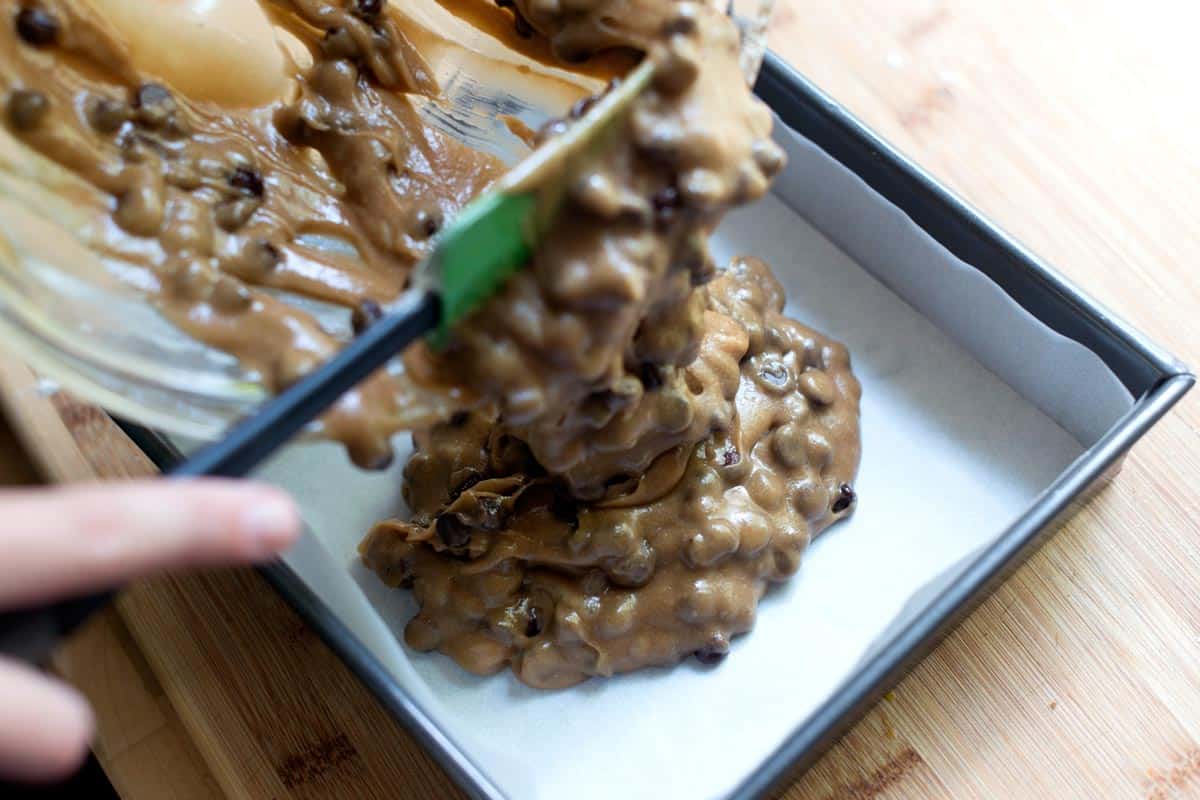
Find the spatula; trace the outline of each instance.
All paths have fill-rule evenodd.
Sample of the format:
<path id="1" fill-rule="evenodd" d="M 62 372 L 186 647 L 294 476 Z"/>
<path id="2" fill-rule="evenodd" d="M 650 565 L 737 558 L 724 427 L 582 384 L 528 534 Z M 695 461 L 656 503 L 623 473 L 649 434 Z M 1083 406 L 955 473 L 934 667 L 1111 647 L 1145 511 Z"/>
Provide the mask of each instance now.
<path id="1" fill-rule="evenodd" d="M 450 329 L 495 292 L 528 261 L 539 240 L 553 224 L 573 175 L 581 165 L 606 147 L 633 99 L 649 85 L 653 74 L 652 62 L 645 60 L 563 132 L 520 162 L 483 195 L 469 204 L 440 233 L 430 256 L 416 266 L 412 287 L 384 310 L 384 315 L 320 367 L 273 398 L 237 425 L 221 440 L 201 450 L 168 474 L 173 478 L 203 476 L 243 477 L 343 395 L 421 336 L 428 335 L 436 347 L 445 341 Z M 0 613 L 0 652 L 37 662 L 49 654 L 56 642 L 111 599 L 114 590 L 42 607 Z"/>

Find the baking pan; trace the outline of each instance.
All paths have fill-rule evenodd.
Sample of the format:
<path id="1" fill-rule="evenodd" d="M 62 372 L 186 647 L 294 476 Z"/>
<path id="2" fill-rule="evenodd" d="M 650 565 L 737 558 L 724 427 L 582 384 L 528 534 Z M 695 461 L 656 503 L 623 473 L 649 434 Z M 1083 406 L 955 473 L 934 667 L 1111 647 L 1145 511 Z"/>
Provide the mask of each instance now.
<path id="1" fill-rule="evenodd" d="M 787 142 L 798 170 L 773 206 L 732 215 L 743 242 L 758 242 L 786 260 L 787 243 L 771 242 L 771 231 L 755 229 L 788 212 L 811 195 L 805 216 L 833 240 L 824 256 L 836 260 L 838 248 L 859 264 L 889 256 L 869 270 L 878 287 L 863 292 L 894 295 L 930 328 L 928 334 L 948 340 L 945 357 L 968 359 L 977 367 L 974 380 L 999 380 L 1029 404 L 1024 419 L 1051 426 L 1080 444 L 1046 463 L 1053 473 L 996 528 L 921 587 L 819 704 L 796 714 L 772 745 L 743 758 L 745 765 L 707 794 L 740 799 L 761 796 L 804 769 L 1055 529 L 1057 520 L 1115 472 L 1125 452 L 1190 389 L 1195 380 L 1185 367 L 1095 302 L 898 153 L 775 56 L 769 54 L 755 89 L 796 136 Z M 564 786 L 524 784 L 496 768 L 496 760 L 468 746 L 411 690 L 334 608 L 333 598 L 311 589 L 320 583 L 282 562 L 262 569 L 268 580 L 471 795 L 490 798 L 562 797 Z M 435 671 L 467 696 L 513 683 L 511 677 L 465 678 L 441 655 L 420 656 L 422 669 Z M 683 667 L 650 678 L 664 697 L 681 681 L 719 692 L 722 671 L 738 660 L 740 644 L 725 665 L 710 674 Z M 142 427 L 121 423 L 137 444 L 164 470 L 182 457 L 172 442 Z M 659 796 L 698 796 L 665 759 L 662 782 L 643 782 L 639 790 Z M 588 686 L 544 696 L 566 708 L 604 690 Z M 1072 365 L 1056 385 L 1047 385 L 1038 357 L 1061 359 Z M 769 627 L 790 608 L 776 598 L 761 609 L 760 626 Z M 865 399 L 890 387 L 887 369 L 863 379 Z M 861 533 L 852 522 L 826 534 L 843 549 Z M 817 324 L 839 338 L 853 333 L 854 323 L 832 317 Z M 329 462 L 332 446 L 292 468 L 300 473 Z M 821 580 L 823 573 L 816 565 L 792 581 L 807 585 Z M 941 251 L 938 268 L 923 269 L 930 245 Z M 851 350 L 869 364 L 878 357 L 867 343 Z M 582 761 L 590 754 L 586 732 L 578 746 Z M 641 720 L 642 735 L 654 735 L 653 721 Z M 825 283 L 852 279 L 832 271 Z M 961 290 L 971 310 L 962 314 Z M 887 481 L 875 475 L 875 485 L 883 490 Z M 864 489 L 862 513 L 872 498 Z M 756 631 L 747 641 L 770 634 Z"/>

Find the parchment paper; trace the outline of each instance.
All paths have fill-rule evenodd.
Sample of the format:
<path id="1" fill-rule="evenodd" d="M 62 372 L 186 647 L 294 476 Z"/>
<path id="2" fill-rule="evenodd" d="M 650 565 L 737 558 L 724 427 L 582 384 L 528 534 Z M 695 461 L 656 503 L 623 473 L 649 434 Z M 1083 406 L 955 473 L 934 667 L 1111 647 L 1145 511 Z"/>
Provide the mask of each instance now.
<path id="1" fill-rule="evenodd" d="M 730 657 L 714 669 L 688 663 L 552 692 L 529 690 L 506 673 L 488 678 L 468 676 L 442 655 L 409 653 L 399 635 L 415 607 L 407 592 L 388 590 L 358 564 L 354 547 L 374 520 L 401 512 L 399 473 L 408 451 L 403 446 L 391 472 L 371 475 L 355 471 L 334 444 L 304 444 L 287 449 L 262 474 L 295 492 L 312 533 L 287 559 L 472 759 L 510 798 L 715 798 L 726 794 L 847 677 L 921 589 L 1002 532 L 1057 475 L 1128 408 L 1132 400 L 1096 355 L 1044 328 L 974 269 L 957 261 L 841 166 L 787 130 L 779 132 L 792 161 L 774 196 L 730 217 L 717 236 L 719 258 L 747 252 L 773 264 L 788 288 L 791 314 L 848 343 L 863 390 L 863 461 L 857 485 L 861 503 L 855 515 L 814 542 L 796 579 L 767 593 L 753 633 L 735 641 Z"/>

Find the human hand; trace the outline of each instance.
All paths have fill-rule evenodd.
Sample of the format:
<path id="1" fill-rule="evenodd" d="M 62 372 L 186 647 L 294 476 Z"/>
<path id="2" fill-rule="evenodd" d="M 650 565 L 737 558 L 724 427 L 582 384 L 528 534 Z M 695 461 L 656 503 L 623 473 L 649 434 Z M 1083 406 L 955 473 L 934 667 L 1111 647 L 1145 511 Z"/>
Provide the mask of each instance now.
<path id="1" fill-rule="evenodd" d="M 290 497 L 276 489 L 254 483 L 212 479 L 148 481 L 35 490 L 0 490 L 0 610 L 45 603 L 73 594 L 117 585 L 127 580 L 168 569 L 264 561 L 284 549 L 297 538 L 301 521 Z M 68 774 L 81 763 L 90 743 L 94 722 L 89 704 L 76 690 L 18 663 L 0 657 L 0 777 L 28 781 L 50 780 Z"/>

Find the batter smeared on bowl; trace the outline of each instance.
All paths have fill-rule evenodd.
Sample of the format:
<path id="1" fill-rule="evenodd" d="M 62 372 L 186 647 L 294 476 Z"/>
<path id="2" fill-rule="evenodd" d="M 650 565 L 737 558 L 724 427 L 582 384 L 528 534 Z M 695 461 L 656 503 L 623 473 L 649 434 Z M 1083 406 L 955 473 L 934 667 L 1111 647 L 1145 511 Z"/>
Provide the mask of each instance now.
<path id="1" fill-rule="evenodd" d="M 811 536 L 854 509 L 859 391 L 844 348 L 782 315 L 783 293 L 765 265 L 748 258 L 718 269 L 706 240 L 727 209 L 762 197 L 785 158 L 771 139 L 771 116 L 743 82 L 736 26 L 708 4 L 670 0 L 505 0 L 514 30 L 570 65 L 615 51 L 653 60 L 655 75 L 608 152 L 584 171 L 569 191 L 565 211 L 526 269 L 455 331 L 445 352 L 413 347 L 405 376 L 379 372 L 325 415 L 318 432 L 344 442 L 357 464 L 383 466 L 395 431 L 414 427 L 418 450 L 406 467 L 404 492 L 414 517 L 379 523 L 362 544 L 363 560 L 391 584 L 410 585 L 422 609 L 405 631 L 412 647 L 445 651 L 471 672 L 489 673 L 510 664 L 521 681 L 550 688 L 686 657 L 719 661 L 734 635 L 749 630 L 764 587 L 792 575 Z M 228 352 L 271 389 L 286 387 L 334 352 L 341 342 L 310 315 L 270 293 L 278 289 L 346 307 L 360 330 L 400 291 L 442 223 L 500 174 L 503 165 L 423 125 L 413 99 L 439 92 L 403 14 L 380 0 L 219 0 L 201 5 L 230 24 L 199 25 L 191 3 L 162 5 L 153 21 L 190 30 L 195 52 L 184 60 L 165 45 L 134 0 L 0 0 L 0 76 L 7 133 L 72 176 L 75 201 L 97 211 L 88 245 L 145 272 L 140 281 L 163 314 L 194 337 Z M 586 98 L 535 137 L 555 137 L 592 102 Z M 222 75 L 221 64 L 243 52 L 245 75 Z M 345 253 L 311 245 L 313 234 L 338 240 Z"/>
<path id="2" fill-rule="evenodd" d="M 135 0 L 0 0 L 0 80 L 7 131 L 25 146 L 63 167 L 93 193 L 74 188 L 77 202 L 94 205 L 106 218 L 88 232 L 90 248 L 145 270 L 140 280 L 163 315 L 194 337 L 232 354 L 271 390 L 285 388 L 334 353 L 342 344 L 311 316 L 263 290 L 282 290 L 355 309 L 360 322 L 399 293 L 441 224 L 501 173 L 503 165 L 422 124 L 411 96 L 437 92 L 398 15 L 374 0 L 280 0 L 260 6 L 251 0 L 159 4 L 151 10 Z M 321 421 L 319 433 L 343 441 L 357 464 L 373 468 L 389 462 L 391 434 L 431 415 L 444 414 L 462 394 L 447 389 L 445 402 L 424 415 L 405 406 L 408 387 L 381 372 L 342 399 Z M 313 235 L 339 241 L 348 254 L 311 246 Z M 185 43 L 187 54 L 171 53 Z"/>

